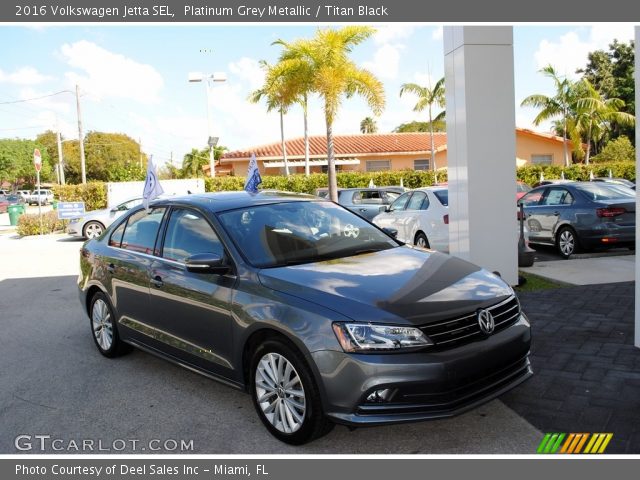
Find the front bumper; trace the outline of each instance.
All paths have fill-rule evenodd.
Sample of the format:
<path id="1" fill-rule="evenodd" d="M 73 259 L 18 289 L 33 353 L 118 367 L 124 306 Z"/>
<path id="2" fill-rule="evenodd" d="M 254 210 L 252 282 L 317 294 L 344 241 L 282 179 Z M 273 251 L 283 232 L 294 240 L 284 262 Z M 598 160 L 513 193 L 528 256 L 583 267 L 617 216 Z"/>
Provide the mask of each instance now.
<path id="1" fill-rule="evenodd" d="M 444 351 L 391 354 L 351 354 L 333 351 L 320 351 L 312 354 L 321 376 L 326 397 L 325 412 L 334 422 L 355 426 L 369 426 L 427 420 L 454 416 L 476 407 L 504 393 L 533 375 L 528 357 L 531 336 L 529 324 L 525 316 L 521 315 L 517 322 L 510 327 L 487 338 Z M 392 392 L 385 402 L 366 401 L 370 394 L 380 389 L 388 389 Z"/>

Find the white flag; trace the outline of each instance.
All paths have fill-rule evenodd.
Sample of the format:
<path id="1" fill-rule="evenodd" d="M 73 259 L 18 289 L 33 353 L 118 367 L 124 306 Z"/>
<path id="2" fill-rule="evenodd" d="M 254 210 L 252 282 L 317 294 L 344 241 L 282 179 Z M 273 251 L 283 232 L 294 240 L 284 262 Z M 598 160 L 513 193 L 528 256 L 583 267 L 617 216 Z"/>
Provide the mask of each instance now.
<path id="1" fill-rule="evenodd" d="M 154 157 L 150 156 L 148 162 L 147 173 L 143 193 L 143 204 L 145 209 L 149 210 L 149 202 L 155 198 L 156 198 L 164 193 L 157 176 L 155 165 L 153 162 L 153 158 Z"/>
<path id="2" fill-rule="evenodd" d="M 590 171 L 589 180 L 592 181 L 594 180 L 594 176 L 593 171 Z"/>
<path id="3" fill-rule="evenodd" d="M 247 176 L 244 187 L 244 190 L 250 193 L 258 193 L 258 185 L 262 183 L 261 175 L 260 175 L 255 153 L 253 153 L 250 160 L 248 168 Z"/>
<path id="4" fill-rule="evenodd" d="M 375 188 L 375 185 L 372 178 L 371 178 L 369 183 L 368 188 Z"/>

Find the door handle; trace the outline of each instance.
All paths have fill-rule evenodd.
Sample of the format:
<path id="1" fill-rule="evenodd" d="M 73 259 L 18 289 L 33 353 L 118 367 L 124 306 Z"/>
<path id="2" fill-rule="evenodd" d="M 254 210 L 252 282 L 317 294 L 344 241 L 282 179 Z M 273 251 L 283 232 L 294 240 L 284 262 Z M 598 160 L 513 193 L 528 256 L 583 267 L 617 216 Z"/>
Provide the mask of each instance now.
<path id="1" fill-rule="evenodd" d="M 156 276 L 150 279 L 151 284 L 157 288 L 161 288 L 163 286 L 163 282 L 161 277 L 160 276 Z"/>
<path id="2" fill-rule="evenodd" d="M 365 212 L 368 210 L 365 208 L 360 208 L 359 211 L 361 212 Z"/>
<path id="3" fill-rule="evenodd" d="M 557 211 L 552 214 L 555 216 L 560 216 L 560 212 Z"/>
<path id="4" fill-rule="evenodd" d="M 107 272 L 111 273 L 111 274 L 115 273 L 116 269 L 116 266 L 112 263 L 110 263 L 106 268 Z"/>

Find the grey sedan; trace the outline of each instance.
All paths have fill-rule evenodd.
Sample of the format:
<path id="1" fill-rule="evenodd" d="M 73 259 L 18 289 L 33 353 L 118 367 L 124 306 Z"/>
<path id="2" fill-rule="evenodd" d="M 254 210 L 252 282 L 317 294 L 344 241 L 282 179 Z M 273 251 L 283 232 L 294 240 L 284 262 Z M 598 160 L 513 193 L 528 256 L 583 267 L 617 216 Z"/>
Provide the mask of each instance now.
<path id="1" fill-rule="evenodd" d="M 636 203 L 635 192 L 625 187 L 601 182 L 572 182 L 568 183 L 546 185 L 535 188 L 523 196 L 518 203 L 523 205 L 526 224 L 529 230 L 529 242 L 533 244 L 542 244 L 555 245 L 561 257 L 568 258 L 582 247 L 587 250 L 598 247 L 635 246 L 635 207 Z"/>
<path id="2" fill-rule="evenodd" d="M 302 444 L 327 433 L 335 422 L 351 426 L 378 425 L 448 417 L 469 410 L 513 388 L 532 374 L 529 361 L 530 326 L 512 289 L 497 276 L 461 259 L 404 245 L 344 207 L 315 197 L 275 192 L 225 192 L 155 201 L 148 210 L 137 207 L 117 221 L 101 237 L 85 242 L 80 254 L 79 300 L 89 316 L 92 335 L 99 352 L 111 358 L 136 347 L 248 393 L 263 424 L 276 438 L 291 444 Z"/>

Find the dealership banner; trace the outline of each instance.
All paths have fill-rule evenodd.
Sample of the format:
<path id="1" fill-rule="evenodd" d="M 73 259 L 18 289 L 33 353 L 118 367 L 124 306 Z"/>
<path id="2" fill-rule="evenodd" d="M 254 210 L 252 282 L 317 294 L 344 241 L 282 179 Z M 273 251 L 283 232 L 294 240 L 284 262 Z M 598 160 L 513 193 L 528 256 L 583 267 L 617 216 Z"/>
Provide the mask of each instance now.
<path id="1" fill-rule="evenodd" d="M 401 479 L 463 479 L 506 478 L 508 473 L 519 480 L 539 480 L 545 478 L 562 478 L 599 479 L 611 477 L 616 478 L 636 478 L 639 462 L 628 459 L 601 459 L 596 462 L 584 457 L 580 462 L 573 457 L 553 458 L 498 459 L 480 458 L 473 459 L 453 458 L 444 459 L 402 458 L 385 459 L 375 458 L 342 459 L 332 458 L 262 458 L 240 459 L 236 457 L 205 459 L 165 459 L 154 457 L 140 458 L 87 459 L 80 457 L 68 459 L 45 458 L 47 459 L 0 459 L 0 477 L 4 480 L 27 479 L 103 480 L 168 479 L 179 479 L 248 478 L 270 480 L 301 480 L 354 479 L 378 480 Z"/>
<path id="2" fill-rule="evenodd" d="M 15 0 L 11 2 L 0 2 L 0 22 L 216 22 L 240 22 L 244 23 L 277 22 L 468 22 L 605 22 L 615 21 L 626 22 L 640 21 L 640 2 L 630 2 L 626 0 L 609 0 L 605 3 L 593 0 L 582 0 L 578 2 L 559 2 L 555 0 L 538 0 L 534 2 L 499 0 L 454 0 L 444 1 L 388 0 L 342 0 L 338 2 L 329 2 L 321 0 L 199 0 L 99 0 Z"/>

